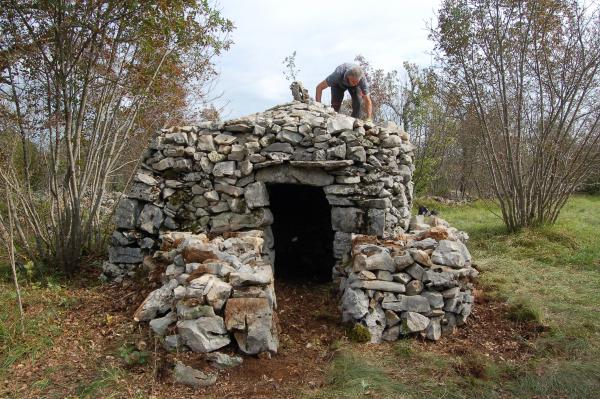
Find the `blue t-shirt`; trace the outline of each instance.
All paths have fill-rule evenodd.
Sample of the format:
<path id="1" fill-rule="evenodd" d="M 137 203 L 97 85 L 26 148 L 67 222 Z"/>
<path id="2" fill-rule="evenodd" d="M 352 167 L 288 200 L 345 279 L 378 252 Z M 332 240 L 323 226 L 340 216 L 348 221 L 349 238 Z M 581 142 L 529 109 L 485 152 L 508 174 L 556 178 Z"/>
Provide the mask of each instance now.
<path id="1" fill-rule="evenodd" d="M 345 77 L 346 73 L 352 68 L 359 65 L 351 63 L 343 63 L 336 68 L 333 73 L 332 73 L 325 79 L 329 86 L 333 86 L 336 85 L 346 89 L 352 87 L 348 82 Z M 364 95 L 369 94 L 369 88 L 367 82 L 363 74 L 363 76 L 358 83 L 358 86 L 361 90 Z"/>

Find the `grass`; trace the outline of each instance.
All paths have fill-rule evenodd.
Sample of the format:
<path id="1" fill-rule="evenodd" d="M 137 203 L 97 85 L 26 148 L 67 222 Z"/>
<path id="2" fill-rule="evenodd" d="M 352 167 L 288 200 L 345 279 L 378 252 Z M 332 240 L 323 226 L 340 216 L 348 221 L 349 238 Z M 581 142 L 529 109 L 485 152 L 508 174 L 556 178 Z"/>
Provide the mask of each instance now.
<path id="1" fill-rule="evenodd" d="M 507 301 L 510 305 L 508 317 L 518 321 L 543 323 L 549 330 L 534 341 L 535 357 L 529 361 L 521 363 L 489 359 L 473 353 L 463 356 L 449 356 L 426 351 L 416 351 L 409 341 L 399 341 L 392 351 L 383 351 L 375 355 L 362 347 L 349 344 L 341 347 L 338 356 L 331 366 L 329 383 L 322 392 L 308 392 L 307 397 L 359 397 L 368 389 L 373 397 L 391 397 L 414 398 L 424 397 L 465 398 L 531 398 L 535 397 L 566 398 L 597 398 L 600 392 L 600 276 L 600 238 L 596 230 L 600 224 L 600 196 L 575 196 L 566 204 L 556 225 L 508 233 L 495 213 L 499 211 L 493 204 L 482 202 L 457 206 L 443 206 L 437 203 L 423 203 L 430 208 L 434 208 L 455 227 L 470 234 L 469 247 L 478 266 L 482 271 L 480 282 L 487 294 Z M 361 388 L 361 375 L 369 387 Z"/>

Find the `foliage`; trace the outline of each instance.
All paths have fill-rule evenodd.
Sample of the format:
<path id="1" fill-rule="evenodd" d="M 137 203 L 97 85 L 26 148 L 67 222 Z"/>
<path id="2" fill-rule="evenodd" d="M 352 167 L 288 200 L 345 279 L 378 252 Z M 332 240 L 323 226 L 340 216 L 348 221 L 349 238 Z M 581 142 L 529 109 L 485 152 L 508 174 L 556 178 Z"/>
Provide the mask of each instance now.
<path id="1" fill-rule="evenodd" d="M 484 149 L 481 153 L 506 226 L 510 229 L 554 223 L 569 196 L 600 164 L 600 109 L 597 104 L 600 93 L 600 8 L 597 3 L 587 7 L 579 2 L 568 0 L 531 1 L 445 0 L 439 10 L 438 25 L 431 33 L 446 80 L 459 94 L 464 114 L 471 113 L 476 117 L 473 132 Z"/>
<path id="2" fill-rule="evenodd" d="M 117 186 L 123 188 L 129 180 L 124 170 L 132 171 L 151 132 L 184 116 L 188 94 L 202 95 L 203 89 L 216 73 L 212 63 L 214 57 L 230 47 L 228 35 L 234 25 L 207 1 L 181 0 L 160 3 L 120 1 L 47 2 L 35 3 L 20 1 L 5 3 L 0 9 L 0 22 L 3 32 L 0 46 L 0 123 L 8 134 L 3 140 L 16 136 L 20 139 L 16 146 L 4 148 L 3 158 L 6 168 L 1 169 L 0 178 L 5 193 L 15 196 L 15 210 L 21 223 L 18 233 L 19 243 L 29 258 L 43 259 L 47 264 L 58 265 L 70 273 L 77 268 L 80 254 L 103 248 L 102 226 L 106 219 L 99 212 L 106 191 Z M 39 170 L 29 167 L 39 158 Z"/>
<path id="3" fill-rule="evenodd" d="M 291 82 L 297 81 L 300 70 L 296 64 L 296 56 L 297 54 L 295 49 L 291 55 L 285 57 L 282 63 L 284 65 L 284 69 L 283 73 L 286 79 Z"/>
<path id="4" fill-rule="evenodd" d="M 347 334 L 350 340 L 354 342 L 361 343 L 365 343 L 370 341 L 371 337 L 369 330 L 363 325 L 359 323 L 355 323 L 351 328 L 348 328 Z"/>

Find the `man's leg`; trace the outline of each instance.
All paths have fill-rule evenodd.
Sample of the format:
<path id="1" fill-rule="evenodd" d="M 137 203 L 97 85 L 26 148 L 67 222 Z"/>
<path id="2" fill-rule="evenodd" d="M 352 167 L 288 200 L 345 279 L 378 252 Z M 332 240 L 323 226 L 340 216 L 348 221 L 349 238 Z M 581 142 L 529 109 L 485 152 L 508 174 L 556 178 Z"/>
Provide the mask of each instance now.
<path id="1" fill-rule="evenodd" d="M 331 105 L 336 112 L 339 112 L 343 98 L 344 97 L 345 89 L 341 88 L 341 87 L 336 85 L 332 85 L 331 88 Z"/>
<path id="2" fill-rule="evenodd" d="M 361 94 L 360 96 L 361 91 L 359 87 L 358 86 L 356 87 L 352 87 L 348 89 L 351 95 L 352 101 L 352 112 L 351 116 L 358 119 L 361 111 L 362 103 Z"/>

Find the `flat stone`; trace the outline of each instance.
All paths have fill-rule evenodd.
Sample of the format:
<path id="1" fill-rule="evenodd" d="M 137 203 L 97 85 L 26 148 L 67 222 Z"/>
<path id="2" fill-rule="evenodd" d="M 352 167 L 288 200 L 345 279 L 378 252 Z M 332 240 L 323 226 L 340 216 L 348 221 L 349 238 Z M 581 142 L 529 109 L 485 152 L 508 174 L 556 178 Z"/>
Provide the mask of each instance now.
<path id="1" fill-rule="evenodd" d="M 404 284 L 407 284 L 412 278 L 409 274 L 401 272 L 400 273 L 396 273 L 392 275 L 394 281 Z"/>
<path id="2" fill-rule="evenodd" d="M 246 201 L 246 205 L 251 209 L 261 207 L 269 206 L 269 198 L 267 189 L 265 183 L 260 181 L 258 182 L 252 183 L 246 186 L 244 193 L 244 197 Z"/>
<path id="3" fill-rule="evenodd" d="M 151 204 L 146 204 L 142 210 L 139 216 L 138 223 L 140 229 L 148 233 L 153 234 L 157 234 L 163 222 L 164 216 L 161 208 Z"/>
<path id="4" fill-rule="evenodd" d="M 435 341 L 439 340 L 441 337 L 441 329 L 440 318 L 432 318 L 431 317 L 430 322 L 425 331 L 427 339 Z"/>
<path id="5" fill-rule="evenodd" d="M 177 322 L 177 327 L 180 335 L 187 346 L 194 351 L 204 353 L 213 351 L 230 344 L 230 339 L 227 333 L 223 319 L 219 316 L 212 317 L 203 317 L 193 320 L 185 320 Z"/>
<path id="6" fill-rule="evenodd" d="M 423 286 L 424 287 L 422 282 L 418 280 L 413 280 L 406 284 L 406 295 L 416 295 L 420 294 L 423 290 Z"/>
<path id="7" fill-rule="evenodd" d="M 327 121 L 327 133 L 332 134 L 347 130 L 352 130 L 354 123 L 354 118 L 346 116 L 338 115 L 340 116 L 330 117 Z"/>
<path id="8" fill-rule="evenodd" d="M 362 290 L 349 288 L 345 290 L 341 300 L 343 317 L 343 321 L 359 320 L 367 314 L 369 306 L 369 298 Z"/>
<path id="9" fill-rule="evenodd" d="M 402 271 L 413 264 L 414 262 L 413 258 L 412 257 L 408 252 L 404 252 L 404 253 L 400 255 L 394 256 L 394 262 L 397 271 Z"/>
<path id="10" fill-rule="evenodd" d="M 166 333 L 169 326 L 174 323 L 177 319 L 175 312 L 170 312 L 163 317 L 154 319 L 150 321 L 149 325 L 155 334 L 159 336 L 164 336 Z"/>
<path id="11" fill-rule="evenodd" d="M 352 160 L 323 160 L 319 161 L 315 160 L 316 161 L 289 161 L 290 165 L 297 167 L 306 168 L 314 168 L 335 169 L 350 166 L 354 163 Z"/>
<path id="12" fill-rule="evenodd" d="M 403 284 L 393 282 L 376 280 L 357 280 L 351 284 L 351 288 L 359 288 L 369 290 L 374 290 L 390 292 L 397 293 L 404 293 L 406 289 Z"/>
<path id="13" fill-rule="evenodd" d="M 231 176 L 235 174 L 235 161 L 226 161 L 224 162 L 220 162 L 216 163 L 213 169 L 213 175 L 216 177 Z"/>
<path id="14" fill-rule="evenodd" d="M 425 271 L 420 265 L 415 263 L 403 270 L 405 272 L 410 275 L 413 279 L 422 281 Z"/>
<path id="15" fill-rule="evenodd" d="M 360 208 L 342 207 L 333 207 L 331 211 L 331 222 L 333 230 L 342 232 L 351 233 L 359 231 L 362 224 L 362 218 L 363 212 Z"/>
<path id="16" fill-rule="evenodd" d="M 439 309 L 443 308 L 444 304 L 444 299 L 443 294 L 437 291 L 432 291 L 426 290 L 420 293 L 420 295 L 428 299 L 428 300 L 432 309 Z"/>
<path id="17" fill-rule="evenodd" d="M 222 370 L 232 368 L 241 365 L 243 361 L 242 357 L 238 356 L 230 356 L 224 353 L 218 352 L 215 352 L 206 354 L 206 359 L 209 361 L 210 365 L 218 369 Z"/>
<path id="18" fill-rule="evenodd" d="M 382 303 L 382 308 L 398 312 L 402 312 L 406 311 L 413 312 L 428 312 L 431 310 L 428 299 L 424 297 L 419 295 L 409 296 L 403 295 L 399 295 L 398 300 L 394 301 L 388 301 L 384 300 Z"/>
<path id="19" fill-rule="evenodd" d="M 174 369 L 174 378 L 178 383 L 194 387 L 200 387 L 207 386 L 211 385 L 215 383 L 217 379 L 217 375 L 210 373 L 206 373 L 201 371 L 185 365 L 178 360 Z"/>
<path id="20" fill-rule="evenodd" d="M 254 272 L 234 272 L 229 275 L 229 283 L 234 287 L 246 286 L 251 285 L 265 285 L 271 283 L 273 280 L 273 275 L 272 270 L 270 265 L 265 265 L 263 266 L 254 268 Z"/>
<path id="21" fill-rule="evenodd" d="M 262 150 L 267 153 L 274 152 L 279 152 L 291 154 L 295 151 L 294 150 L 293 146 L 289 143 L 285 143 L 277 142 L 271 144 Z"/>
<path id="22" fill-rule="evenodd" d="M 291 165 L 279 165 L 261 169 L 256 172 L 256 180 L 268 183 L 279 183 L 304 184 L 314 186 L 328 186 L 334 181 L 334 177 L 322 170 L 318 169 L 306 169 L 292 166 Z"/>
<path id="23" fill-rule="evenodd" d="M 382 340 L 385 341 L 392 342 L 398 340 L 399 336 L 400 336 L 401 328 L 399 325 L 395 325 L 397 326 L 390 327 L 385 330 L 382 335 Z"/>
<path id="24" fill-rule="evenodd" d="M 150 293 L 138 308 L 134 314 L 134 321 L 148 321 L 154 319 L 158 315 L 164 314 L 171 309 L 171 301 L 173 297 L 173 290 L 178 284 L 176 280 L 170 280 L 168 283 Z"/>
<path id="25" fill-rule="evenodd" d="M 432 260 L 435 264 L 439 264 L 459 269 L 464 267 L 469 264 L 470 266 L 471 256 L 465 245 L 459 241 L 441 240 L 438 246 L 432 254 Z"/>
<path id="26" fill-rule="evenodd" d="M 137 200 L 133 199 L 125 198 L 121 198 L 117 207 L 115 211 L 114 220 L 117 228 L 124 229 L 131 229 L 135 228 L 137 220 L 139 216 L 141 209 Z"/>
<path id="27" fill-rule="evenodd" d="M 142 263 L 144 256 L 140 247 L 130 247 L 110 246 L 108 251 L 109 253 L 109 262 L 114 263 L 120 263 L 131 264 Z"/>
<path id="28" fill-rule="evenodd" d="M 177 311 L 177 315 L 180 320 L 189 320 L 196 319 L 200 317 L 211 317 L 215 316 L 214 307 L 200 304 L 194 305 L 190 305 L 186 304 L 186 301 L 182 300 L 177 303 L 176 307 Z"/>
<path id="29" fill-rule="evenodd" d="M 409 311 L 402 314 L 402 325 L 404 330 L 411 333 L 415 332 L 419 332 L 425 330 L 429 326 L 430 320 L 429 318 L 418 313 Z"/>
<path id="30" fill-rule="evenodd" d="M 395 272 L 395 266 L 393 260 L 387 251 L 382 251 L 382 252 L 374 254 L 370 256 L 366 256 L 361 254 L 354 257 L 353 270 L 357 271 L 364 270 L 385 270 L 391 272 Z"/>
<path id="31" fill-rule="evenodd" d="M 235 338 L 241 351 L 247 354 L 257 354 L 263 352 L 269 352 L 276 353 L 279 345 L 273 319 L 273 313 L 268 300 L 265 298 L 232 298 L 227 301 L 225 309 L 225 316 L 226 326 L 229 331 L 233 331 Z"/>

